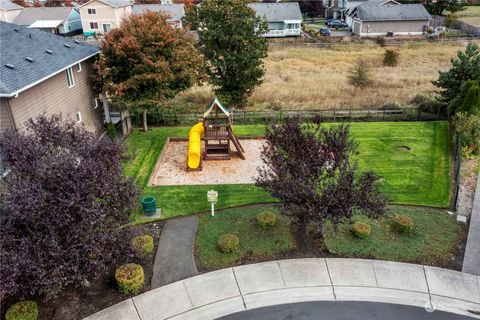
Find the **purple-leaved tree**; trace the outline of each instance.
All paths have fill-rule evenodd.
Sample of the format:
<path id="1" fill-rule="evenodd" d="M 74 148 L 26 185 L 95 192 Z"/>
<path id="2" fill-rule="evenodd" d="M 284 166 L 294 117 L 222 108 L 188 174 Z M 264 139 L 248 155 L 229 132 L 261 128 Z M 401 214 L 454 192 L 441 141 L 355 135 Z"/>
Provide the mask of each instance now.
<path id="1" fill-rule="evenodd" d="M 26 121 L 26 132 L 6 131 L 0 136 L 0 154 L 3 164 L 12 171 L 0 183 L 0 278 L 0 300 L 13 296 L 18 297 L 40 294 L 51 298 L 68 285 L 79 286 L 86 279 L 92 279 L 110 270 L 116 262 L 128 259 L 131 253 L 128 228 L 121 228 L 128 220 L 129 215 L 136 206 L 139 193 L 131 180 L 123 176 L 121 163 L 125 158 L 125 149 L 121 141 L 104 138 L 99 140 L 83 128 L 71 122 L 64 122 L 59 114 L 49 117 L 43 116 Z"/>
<path id="2" fill-rule="evenodd" d="M 310 124 L 301 124 L 299 117 L 288 118 L 280 125 L 273 125 L 267 128 L 266 137 L 267 143 L 264 148 L 261 156 L 265 166 L 259 169 L 259 175 L 256 181 L 256 185 L 270 193 L 274 198 L 278 199 L 281 211 L 292 219 L 298 226 L 298 235 L 301 247 L 305 245 L 306 224 L 314 223 L 318 228 L 318 235 L 323 236 L 324 223 L 328 220 L 335 225 L 342 222 L 352 222 L 355 209 L 360 210 L 372 217 L 376 217 L 384 213 L 387 202 L 385 197 L 379 191 L 375 182 L 379 179 L 371 172 L 359 173 L 357 161 L 350 158 L 356 154 L 357 143 L 350 138 L 349 131 L 349 126 L 344 124 L 327 128 L 320 126 L 320 123 Z"/>

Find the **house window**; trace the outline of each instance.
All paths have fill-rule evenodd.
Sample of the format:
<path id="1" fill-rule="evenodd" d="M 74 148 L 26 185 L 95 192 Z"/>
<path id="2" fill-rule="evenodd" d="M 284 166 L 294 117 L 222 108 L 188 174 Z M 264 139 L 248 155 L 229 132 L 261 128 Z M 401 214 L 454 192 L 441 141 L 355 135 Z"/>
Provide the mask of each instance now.
<path id="1" fill-rule="evenodd" d="M 75 115 L 75 119 L 76 123 L 78 123 L 82 122 L 82 119 L 80 111 L 79 113 L 78 111 Z"/>
<path id="2" fill-rule="evenodd" d="M 98 23 L 96 22 L 90 22 L 90 29 L 98 29 Z"/>
<path id="3" fill-rule="evenodd" d="M 111 25 L 109 24 L 105 24 L 101 25 L 103 26 L 103 32 L 107 33 L 108 32 L 111 30 Z"/>
<path id="4" fill-rule="evenodd" d="M 67 75 L 68 87 L 70 88 L 74 86 L 75 85 L 73 73 L 72 69 L 71 67 L 66 70 Z"/>
<path id="5" fill-rule="evenodd" d="M 87 9 L 88 13 L 89 14 L 93 14 L 91 15 L 96 14 L 96 9 L 90 8 Z"/>
<path id="6" fill-rule="evenodd" d="M 77 63 L 76 68 L 77 68 L 77 72 L 80 72 L 82 70 L 81 65 L 81 63 Z"/>

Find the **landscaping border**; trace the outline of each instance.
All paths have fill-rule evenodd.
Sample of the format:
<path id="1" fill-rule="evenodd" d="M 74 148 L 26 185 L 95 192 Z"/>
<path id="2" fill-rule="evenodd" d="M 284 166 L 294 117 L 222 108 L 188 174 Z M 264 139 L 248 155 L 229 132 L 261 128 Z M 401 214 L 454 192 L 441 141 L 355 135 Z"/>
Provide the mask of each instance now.
<path id="1" fill-rule="evenodd" d="M 464 273 L 428 266 L 374 260 L 350 259 L 311 258 L 275 261 L 234 267 L 203 274 L 164 286 L 132 298 L 90 316 L 85 320 L 113 320 L 212 319 L 250 309 L 274 305 L 312 301 L 362 301 L 379 302 L 424 307 L 429 313 L 437 310 L 464 315 L 480 319 L 480 277 Z"/>
<path id="2" fill-rule="evenodd" d="M 464 258 L 462 272 L 470 273 L 476 275 L 480 276 L 480 174 L 477 179 L 477 182 L 472 212 L 470 218 L 470 223 L 467 241 Z"/>

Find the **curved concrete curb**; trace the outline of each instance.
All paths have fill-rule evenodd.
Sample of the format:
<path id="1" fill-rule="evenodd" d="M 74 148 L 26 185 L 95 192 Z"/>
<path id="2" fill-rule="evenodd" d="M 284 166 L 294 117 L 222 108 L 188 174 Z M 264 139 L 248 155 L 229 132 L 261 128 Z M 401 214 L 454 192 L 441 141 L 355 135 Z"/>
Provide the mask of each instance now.
<path id="1" fill-rule="evenodd" d="M 101 311 L 87 318 L 89 320 L 117 320 L 212 319 L 244 310 L 279 304 L 312 301 L 363 301 L 380 302 L 424 307 L 431 311 L 437 310 L 466 315 L 480 319 L 479 312 L 476 316 L 468 311 L 480 312 L 480 277 L 464 273 L 432 267 L 403 263 L 357 259 L 334 259 L 312 258 L 275 261 L 229 268 L 200 275 L 170 284 L 145 293 Z"/>

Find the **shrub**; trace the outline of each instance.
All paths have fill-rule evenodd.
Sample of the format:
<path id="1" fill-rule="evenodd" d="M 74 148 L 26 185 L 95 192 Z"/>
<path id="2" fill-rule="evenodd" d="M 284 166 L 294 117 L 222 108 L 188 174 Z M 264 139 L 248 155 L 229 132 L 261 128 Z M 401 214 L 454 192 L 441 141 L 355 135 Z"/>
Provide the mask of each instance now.
<path id="1" fill-rule="evenodd" d="M 393 228 L 399 232 L 404 233 L 409 233 L 413 231 L 414 223 L 413 219 L 411 217 L 404 215 L 395 215 L 393 218 L 392 222 Z"/>
<path id="2" fill-rule="evenodd" d="M 276 215 L 274 212 L 268 211 L 266 212 L 262 212 L 256 215 L 257 224 L 263 229 L 266 229 L 271 227 L 275 225 L 276 221 Z"/>
<path id="3" fill-rule="evenodd" d="M 106 127 L 106 134 L 109 138 L 114 139 L 116 138 L 116 133 L 115 124 L 114 126 L 113 122 L 109 122 Z"/>
<path id="4" fill-rule="evenodd" d="M 239 249 L 239 239 L 236 235 L 232 234 L 224 234 L 219 237 L 218 242 L 218 246 L 220 250 L 224 253 L 232 253 Z"/>
<path id="5" fill-rule="evenodd" d="M 353 86 L 356 87 L 363 88 L 369 85 L 371 82 L 368 65 L 364 60 L 358 60 L 353 68 L 350 73 L 349 79 L 349 83 Z"/>
<path id="6" fill-rule="evenodd" d="M 154 240 L 152 236 L 150 235 L 141 235 L 134 237 L 132 240 L 132 246 L 135 250 L 139 256 L 143 257 L 147 256 L 153 252 L 154 246 Z"/>
<path id="7" fill-rule="evenodd" d="M 131 246 L 131 228 L 120 228 L 128 223 L 130 214 L 137 206 L 138 191 L 132 180 L 124 176 L 122 166 L 127 157 L 126 147 L 120 139 L 112 140 L 105 137 L 100 140 L 81 126 L 76 125 L 73 121 L 63 121 L 59 114 L 47 117 L 43 115 L 26 122 L 26 131 L 6 130 L 0 134 L 0 161 L 12 172 L 2 179 L 0 190 L 0 262 L 0 300 L 15 297 L 22 299 L 27 295 L 44 295 L 50 299 L 65 287 L 79 285 L 81 279 L 88 279 L 110 272 L 111 266 L 123 261 L 133 254 Z M 68 237 L 65 229 L 68 224 Z"/>
<path id="8" fill-rule="evenodd" d="M 144 274 L 143 267 L 140 265 L 132 263 L 127 264 L 123 265 L 118 268 L 115 273 L 115 278 L 117 282 L 120 292 L 127 294 L 132 293 L 134 294 L 139 292 L 143 286 L 144 280 Z"/>
<path id="9" fill-rule="evenodd" d="M 463 156 L 469 158 L 480 151 L 480 117 L 473 115 L 468 115 L 464 113 L 457 113 L 453 118 L 453 122 L 455 129 L 455 133 L 459 135 L 462 146 L 462 152 Z"/>
<path id="10" fill-rule="evenodd" d="M 36 302 L 32 301 L 26 300 L 24 301 L 18 302 L 12 305 L 7 311 L 5 315 L 5 320 L 34 320 L 38 319 L 39 311 Z"/>
<path id="11" fill-rule="evenodd" d="M 399 61 L 399 52 L 395 50 L 390 49 L 386 49 L 384 55 L 384 57 L 383 62 L 384 66 L 388 66 L 393 67 L 397 66 Z"/>
<path id="12" fill-rule="evenodd" d="M 424 93 L 419 93 L 412 98 L 411 103 L 417 107 L 422 111 L 424 111 L 434 113 L 438 113 L 440 109 L 441 112 L 442 111 L 446 110 L 447 103 L 442 102 L 433 95 L 428 94 Z"/>
<path id="13" fill-rule="evenodd" d="M 354 235 L 358 238 L 363 239 L 365 239 L 369 237 L 371 232 L 371 228 L 368 224 L 360 222 L 359 222 L 352 224 L 352 231 Z"/>
<path id="14" fill-rule="evenodd" d="M 385 47 L 386 45 L 386 41 L 384 37 L 382 36 L 377 36 L 375 39 L 375 43 L 381 47 Z"/>

